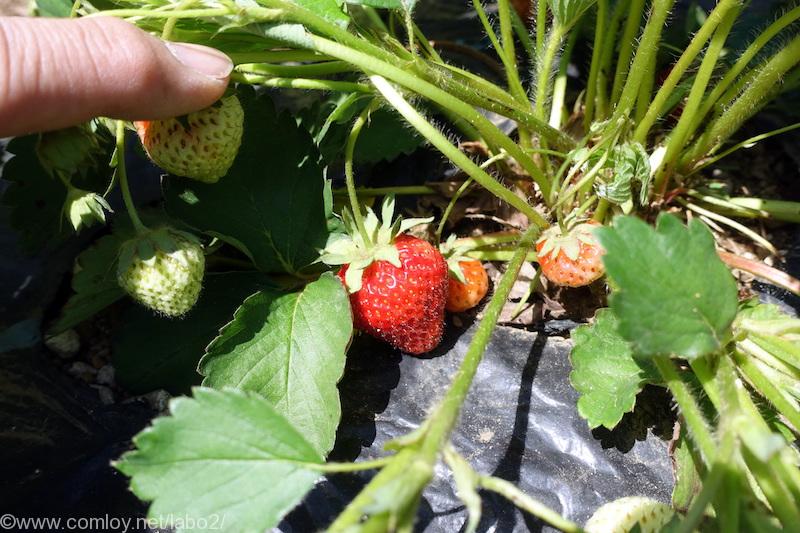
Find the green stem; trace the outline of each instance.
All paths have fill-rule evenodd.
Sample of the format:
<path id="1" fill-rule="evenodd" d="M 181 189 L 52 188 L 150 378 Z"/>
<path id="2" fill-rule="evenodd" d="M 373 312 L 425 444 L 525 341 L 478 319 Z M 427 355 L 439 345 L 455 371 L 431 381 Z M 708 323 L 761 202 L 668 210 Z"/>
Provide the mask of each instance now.
<path id="1" fill-rule="evenodd" d="M 568 69 L 574 46 L 580 33 L 577 29 L 571 33 L 559 61 L 559 68 L 553 86 L 551 108 L 549 123 L 551 127 L 560 129 L 566 94 L 568 75 Z"/>
<path id="2" fill-rule="evenodd" d="M 620 118 L 627 117 L 636 103 L 640 87 L 648 71 L 649 66 L 654 64 L 658 50 L 662 31 L 665 26 L 667 18 L 671 10 L 674 0 L 654 0 L 652 10 L 644 29 L 635 55 L 629 70 L 629 74 L 622 89 L 615 112 L 612 118 L 612 127 Z"/>
<path id="3" fill-rule="evenodd" d="M 548 2 L 544 0 L 537 0 L 536 23 L 535 57 L 539 58 L 543 52 L 544 45 L 547 28 L 547 8 Z"/>
<path id="4" fill-rule="evenodd" d="M 764 397 L 784 416 L 793 427 L 795 431 L 800 432 L 800 411 L 785 397 L 783 392 L 776 387 L 756 366 L 751 360 L 738 351 L 734 351 L 733 357 L 744 376 L 755 388 Z"/>
<path id="5" fill-rule="evenodd" d="M 746 447 L 746 446 L 741 450 L 746 463 L 757 480 L 760 488 L 770 504 L 774 513 L 787 531 L 795 532 L 800 531 L 800 512 L 790 496 L 789 492 L 784 484 L 771 468 L 757 457 Z"/>
<path id="6" fill-rule="evenodd" d="M 273 63 L 296 62 L 311 62 L 330 61 L 330 58 L 321 55 L 315 52 L 306 50 L 270 50 L 266 51 L 230 53 L 229 57 L 235 65 L 257 63 Z"/>
<path id="7" fill-rule="evenodd" d="M 505 150 L 532 176 L 546 197 L 545 191 L 549 192 L 549 183 L 542 172 L 530 156 L 525 153 L 517 144 L 474 108 L 438 87 L 419 78 L 395 66 L 324 38 L 311 36 L 315 49 L 332 56 L 340 58 L 358 66 L 367 72 L 372 72 L 389 79 L 435 102 L 441 106 L 449 109 L 465 119 L 481 133 L 489 144 Z M 436 130 L 436 135 L 442 135 Z M 447 146 L 453 146 L 447 141 Z M 476 179 L 479 183 L 483 180 Z"/>
<path id="8" fill-rule="evenodd" d="M 464 154 L 410 105 L 392 85 L 381 76 L 370 76 L 371 81 L 393 107 L 424 137 L 454 163 L 482 186 L 499 198 L 516 208 L 528 217 L 530 221 L 540 227 L 545 227 L 549 224 L 543 217 L 524 200 L 506 188 L 483 170 Z"/>
<path id="9" fill-rule="evenodd" d="M 451 199 L 442 215 L 442 216 L 436 230 L 435 235 L 436 243 L 441 242 L 441 237 L 446 223 L 451 213 L 457 202 L 465 191 L 467 190 L 474 180 L 470 177 L 462 183 L 462 184 Z"/>
<path id="10" fill-rule="evenodd" d="M 606 23 L 608 7 L 608 0 L 598 0 L 595 31 L 590 70 L 587 82 L 584 117 L 584 131 L 588 133 L 590 126 L 594 119 L 596 102 L 598 91 L 599 79 L 601 64 L 601 59 L 604 49 L 604 41 L 606 37 Z"/>
<path id="11" fill-rule="evenodd" d="M 666 102 L 672 94 L 678 82 L 711 37 L 713 32 L 722 23 L 726 16 L 732 9 L 740 4 L 740 0 L 721 0 L 710 14 L 706 21 L 695 35 L 662 84 L 643 119 L 639 123 L 634 133 L 634 141 L 644 144 L 651 128 L 664 110 Z M 681 118 L 686 117 L 689 113 L 684 112 Z"/>
<path id="12" fill-rule="evenodd" d="M 353 161 L 355 146 L 359 136 L 370 115 L 378 105 L 378 100 L 374 99 L 360 114 L 357 118 L 348 137 L 345 149 L 345 163 L 344 168 L 345 172 L 346 184 L 351 209 L 356 226 L 361 237 L 364 243 L 368 245 L 372 241 L 366 230 L 356 190 L 353 168 Z"/>
<path id="13" fill-rule="evenodd" d="M 766 46 L 769 41 L 785 28 L 800 18 L 800 7 L 796 7 L 780 17 L 763 31 L 747 48 L 739 57 L 733 65 L 705 99 L 696 115 L 695 122 L 700 123 L 731 85 L 744 70 L 755 56 Z"/>
<path id="14" fill-rule="evenodd" d="M 472 259 L 476 259 L 482 261 L 492 261 L 507 262 L 512 260 L 514 256 L 514 252 L 511 250 L 472 250 L 465 253 L 464 255 Z M 537 255 L 532 252 L 526 255 L 525 260 L 531 262 L 537 261 Z"/>
<path id="15" fill-rule="evenodd" d="M 640 25 L 645 4 L 645 0 L 633 0 L 630 6 L 620 41 L 620 48 L 612 88 L 610 101 L 612 105 L 619 102 L 625 82 L 627 78 L 633 53 L 633 47 L 636 41 L 637 35 L 640 29 Z"/>
<path id="16" fill-rule="evenodd" d="M 474 181 L 473 178 L 468 178 L 458 189 L 451 199 L 442 215 L 435 234 L 436 242 L 440 242 L 445 225 L 456 203 L 471 184 Z M 507 154 L 501 153 L 490 158 L 479 166 L 482 170 L 487 168 L 496 162 L 505 158 Z"/>
<path id="17" fill-rule="evenodd" d="M 696 443 L 706 464 L 712 464 L 716 455 L 716 445 L 710 428 L 693 394 L 686 383 L 682 381 L 671 359 L 667 357 L 655 357 L 653 360 L 679 407 L 688 429 L 690 436 Z"/>
<path id="18" fill-rule="evenodd" d="M 302 463 L 303 468 L 319 472 L 328 473 L 341 473 L 358 472 L 366 470 L 379 469 L 384 467 L 393 461 L 394 456 L 389 456 L 376 459 L 349 463 L 339 463 L 333 462 L 321 464 L 315 463 Z"/>
<path id="19" fill-rule="evenodd" d="M 773 254 L 778 254 L 777 249 L 765 238 L 753 230 L 742 224 L 722 215 L 685 201 L 679 198 L 677 201 L 683 206 L 699 215 L 721 223 L 738 231 L 749 238 L 769 252 Z"/>
<path id="20" fill-rule="evenodd" d="M 292 78 L 292 77 L 305 78 L 312 78 L 353 71 L 353 66 L 343 61 L 327 61 L 325 62 L 297 65 L 278 65 L 263 63 L 240 64 L 237 68 L 240 72 L 263 75 Z"/>
<path id="21" fill-rule="evenodd" d="M 683 158 L 682 163 L 689 164 L 705 156 L 727 139 L 748 119 L 760 109 L 766 96 L 774 92 L 776 87 L 780 87 L 781 80 L 785 73 L 800 61 L 800 37 L 795 37 L 786 46 L 773 56 L 758 72 L 755 78 L 727 110 L 707 127 L 705 132 L 692 147 Z"/>
<path id="22" fill-rule="evenodd" d="M 608 92 L 611 88 L 609 82 L 612 70 L 612 59 L 616 43 L 615 37 L 620 33 L 620 28 L 623 14 L 628 12 L 629 0 L 620 0 L 616 2 L 609 24 L 600 60 L 600 65 L 598 70 L 597 97 L 597 110 L 592 120 L 603 120 L 608 117 L 610 100 Z"/>
<path id="23" fill-rule="evenodd" d="M 503 479 L 491 476 L 479 476 L 478 483 L 481 488 L 497 493 L 507 499 L 520 509 L 536 517 L 555 528 L 566 533 L 579 533 L 584 530 L 573 522 L 563 517 L 557 512 L 551 509 L 541 502 L 535 499 L 521 490 L 513 484 Z"/>
<path id="24" fill-rule="evenodd" d="M 452 381 L 449 389 L 441 401 L 429 417 L 428 428 L 419 451 L 432 459 L 436 457 L 447 442 L 454 426 L 457 421 L 464 401 L 506 301 L 529 250 L 533 245 L 539 230 L 536 226 L 531 226 L 520 238 L 519 245 L 495 289 L 494 294 L 484 311 L 484 316 L 476 330 L 459 369 Z"/>
<path id="25" fill-rule="evenodd" d="M 353 82 L 336 81 L 315 79 L 275 77 L 271 77 L 241 73 L 234 71 L 231 76 L 231 79 L 236 82 L 263 86 L 268 87 L 308 90 L 328 91 L 352 93 L 362 93 L 366 94 L 374 92 L 370 86 Z"/>
<path id="26" fill-rule="evenodd" d="M 667 139 L 666 153 L 656 173 L 654 189 L 657 193 L 663 191 L 685 144 L 693 133 L 692 127 L 695 113 L 701 104 L 709 81 L 713 73 L 726 40 L 740 10 L 739 0 L 722 0 L 712 14 L 716 15 L 718 10 L 729 3 L 730 7 L 717 16 L 722 18 L 713 36 L 699 68 L 684 108 L 678 123 Z M 704 26 L 711 25 L 711 16 Z M 656 108 L 651 106 L 651 110 Z"/>
<path id="27" fill-rule="evenodd" d="M 723 152 L 712 157 L 693 169 L 688 175 L 693 174 L 704 169 L 736 151 L 743 148 L 750 148 L 756 143 L 771 137 L 785 133 L 800 128 L 800 122 L 794 124 L 755 136 L 738 143 Z"/>
<path id="28" fill-rule="evenodd" d="M 206 18 L 221 17 L 233 14 L 230 8 L 210 8 L 206 9 L 197 9 L 164 11 L 160 11 L 149 9 L 121 9 L 101 11 L 88 15 L 88 17 L 105 16 L 111 16 L 121 18 L 138 18 L 163 19 Z M 262 10 L 260 14 L 267 19 L 276 20 L 283 14 L 278 10 Z"/>
<path id="29" fill-rule="evenodd" d="M 439 190 L 426 186 L 399 186 L 397 187 L 367 188 L 356 188 L 356 192 L 359 197 L 373 197 L 384 196 L 389 194 L 400 195 L 430 195 L 439 194 Z M 347 189 L 337 189 L 332 191 L 334 196 L 345 196 L 349 194 Z"/>
<path id="30" fill-rule="evenodd" d="M 555 56 L 560 47 L 564 32 L 563 28 L 554 22 L 547 40 L 547 44 L 543 54 L 537 62 L 535 79 L 536 87 L 534 106 L 534 112 L 536 117 L 541 120 L 545 120 L 546 114 L 547 97 L 549 90 L 552 67 Z"/>
<path id="31" fill-rule="evenodd" d="M 117 173 L 124 204 L 131 220 L 134 228 L 138 234 L 143 234 L 148 231 L 147 227 L 142 223 L 137 211 L 131 195 L 128 183 L 125 159 L 125 137 L 126 129 L 124 121 L 118 121 L 116 131 L 116 153 Z"/>

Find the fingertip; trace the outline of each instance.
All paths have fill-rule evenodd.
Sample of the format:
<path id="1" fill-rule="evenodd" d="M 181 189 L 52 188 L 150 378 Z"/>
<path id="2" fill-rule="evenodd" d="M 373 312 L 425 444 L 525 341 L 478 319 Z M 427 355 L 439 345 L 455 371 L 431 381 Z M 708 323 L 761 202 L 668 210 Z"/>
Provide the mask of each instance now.
<path id="1" fill-rule="evenodd" d="M 54 129 L 76 124 L 97 116 L 131 120 L 149 120 L 182 115 L 210 106 L 225 93 L 233 66 L 229 58 L 219 51 L 193 44 L 167 43 L 122 20 L 108 17 L 93 17 L 76 20 L 50 19 L 0 19 L 0 77 L 0 88 L 4 89 L 0 104 L 0 133 L 7 136 Z"/>

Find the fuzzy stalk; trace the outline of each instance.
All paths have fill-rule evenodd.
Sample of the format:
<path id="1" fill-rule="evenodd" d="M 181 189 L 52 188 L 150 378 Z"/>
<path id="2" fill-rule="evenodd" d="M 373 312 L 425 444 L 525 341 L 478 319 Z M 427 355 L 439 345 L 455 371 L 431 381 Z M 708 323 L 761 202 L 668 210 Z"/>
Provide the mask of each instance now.
<path id="1" fill-rule="evenodd" d="M 658 192 L 662 191 L 685 144 L 693 133 L 692 126 L 694 122 L 694 115 L 701 104 L 709 81 L 717 64 L 718 59 L 732 27 L 740 10 L 739 0 L 723 0 L 717 7 L 727 6 L 726 1 L 732 5 L 721 14 L 717 15 L 717 8 L 711 14 L 721 17 L 721 21 L 717 26 L 693 83 L 683 112 L 676 126 L 672 131 L 667 140 L 666 153 L 656 174 L 654 189 Z M 648 113 L 655 109 L 658 104 L 654 104 Z M 704 26 L 709 25 L 710 17 Z"/>
<path id="2" fill-rule="evenodd" d="M 586 101 L 584 113 L 584 131 L 588 132 L 591 124 L 595 116 L 595 109 L 600 79 L 601 57 L 603 53 L 606 39 L 606 28 L 608 5 L 608 0 L 597 0 L 597 8 L 596 23 L 590 70 L 587 82 L 586 97 Z"/>
<path id="3" fill-rule="evenodd" d="M 800 62 L 800 36 L 793 39 L 764 65 L 747 87 L 726 111 L 709 125 L 704 133 L 692 146 L 688 151 L 682 162 L 688 164 L 695 161 L 712 152 L 740 128 L 743 123 L 757 112 L 763 104 L 766 97 L 774 92 L 775 88 L 780 86 L 782 77 L 792 68 Z"/>
<path id="4" fill-rule="evenodd" d="M 620 47 L 612 88 L 610 100 L 613 105 L 619 102 L 630 67 L 633 54 L 633 46 L 640 28 L 640 25 L 645 4 L 645 0 L 632 0 L 620 40 Z M 608 50 L 610 56 L 612 50 Z"/>
<path id="5" fill-rule="evenodd" d="M 697 445 L 706 464 L 712 464 L 716 455 L 716 444 L 709 426 L 693 394 L 688 386 L 680 377 L 671 359 L 667 357 L 654 357 L 653 361 L 677 403 L 686 422 L 691 437 Z"/>
<path id="6" fill-rule="evenodd" d="M 663 111 L 666 103 L 683 75 L 693 62 L 717 28 L 726 18 L 728 13 L 735 7 L 740 6 L 740 0 L 721 0 L 708 17 L 706 21 L 692 39 L 662 84 L 643 119 L 639 123 L 634 133 L 634 141 L 644 144 L 650 130 Z M 690 114 L 683 112 L 682 118 Z"/>
<path id="7" fill-rule="evenodd" d="M 747 48 L 704 100 L 702 105 L 696 114 L 695 120 L 698 125 L 715 105 L 725 92 L 769 41 L 785 28 L 800 18 L 800 7 L 796 7 L 780 17 L 763 31 Z"/>
<path id="8" fill-rule="evenodd" d="M 123 201 L 134 228 L 138 234 L 143 234 L 148 231 L 138 214 L 130 192 L 128 181 L 125 158 L 125 139 L 126 129 L 124 121 L 118 121 L 116 131 L 116 169 Z"/>
<path id="9" fill-rule="evenodd" d="M 620 119 L 628 116 L 636 103 L 640 87 L 648 71 L 648 66 L 654 63 L 659 48 L 660 38 L 668 16 L 675 0 L 654 0 L 652 10 L 642 34 L 640 42 L 618 101 L 616 109 L 612 117 L 611 128 Z"/>
<path id="10" fill-rule="evenodd" d="M 520 238 L 518 247 L 496 287 L 494 294 L 484 311 L 484 316 L 477 328 L 459 369 L 452 381 L 449 389 L 429 418 L 427 431 L 420 448 L 421 453 L 432 458 L 437 457 L 449 438 L 450 434 L 458 419 L 462 406 L 487 346 L 491 338 L 501 312 L 529 250 L 533 245 L 540 229 L 532 225 Z"/>
<path id="11" fill-rule="evenodd" d="M 549 223 L 524 200 L 506 188 L 483 170 L 455 146 L 406 101 L 404 97 L 384 78 L 373 74 L 370 79 L 375 87 L 384 97 L 416 130 L 455 164 L 482 186 L 500 199 L 505 201 L 527 216 L 531 222 L 540 227 L 546 227 Z"/>

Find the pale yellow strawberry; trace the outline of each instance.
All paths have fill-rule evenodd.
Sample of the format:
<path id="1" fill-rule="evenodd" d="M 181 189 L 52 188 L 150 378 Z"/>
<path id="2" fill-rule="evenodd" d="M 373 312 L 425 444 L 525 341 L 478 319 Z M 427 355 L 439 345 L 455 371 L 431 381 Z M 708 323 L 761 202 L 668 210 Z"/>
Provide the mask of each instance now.
<path id="1" fill-rule="evenodd" d="M 241 143 L 243 131 L 244 112 L 236 96 L 231 96 L 222 99 L 212 106 L 201 111 L 181 117 L 163 120 L 145 121 L 134 122 L 145 151 L 154 163 L 171 174 L 192 178 L 207 183 L 214 183 L 227 173 L 234 161 Z"/>

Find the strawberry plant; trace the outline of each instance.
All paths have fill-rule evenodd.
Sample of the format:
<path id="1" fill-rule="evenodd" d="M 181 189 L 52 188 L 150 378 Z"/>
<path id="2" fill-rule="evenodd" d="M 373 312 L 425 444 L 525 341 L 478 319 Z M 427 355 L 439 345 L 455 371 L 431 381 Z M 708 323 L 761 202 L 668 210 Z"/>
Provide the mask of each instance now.
<path id="1" fill-rule="evenodd" d="M 800 321 L 771 306 L 740 298 L 729 265 L 796 292 L 800 283 L 759 262 L 719 249 L 728 232 L 771 252 L 774 245 L 740 219 L 798 222 L 799 205 L 777 198 L 737 197 L 709 177 L 707 170 L 726 155 L 799 126 L 795 124 L 734 143 L 743 124 L 782 92 L 797 87 L 800 40 L 795 34 L 800 8 L 786 9 L 737 54 L 727 45 L 747 6 L 741 0 L 719 0 L 685 45 L 663 66 L 662 32 L 674 11 L 674 0 L 552 0 L 531 6 L 499 0 L 495 16 L 479 1 L 471 3 L 492 47 L 491 55 L 472 51 L 502 72 L 502 83 L 449 63 L 416 24 L 414 0 L 113 0 L 77 0 L 70 11 L 75 16 L 124 18 L 167 39 L 218 47 L 236 63 L 230 94 L 209 109 L 174 119 L 130 124 L 103 119 L 69 130 L 13 140 L 3 177 L 12 183 L 4 198 L 31 247 L 45 235 L 60 235 L 64 219 L 77 229 L 106 221 L 106 196 L 118 187 L 129 218 L 116 217 L 108 233 L 78 256 L 72 295 L 50 329 L 62 333 L 128 295 L 144 306 L 131 310 L 124 335 L 131 343 L 153 331 L 150 345 L 169 344 L 158 349 L 118 347 L 130 389 L 186 388 L 195 367 L 203 381 L 134 439 L 134 448 L 115 463 L 154 516 L 225 517 L 226 530 L 263 531 L 276 525 L 326 473 L 373 470 L 377 473 L 332 523 L 329 531 L 412 531 L 422 492 L 442 460 L 452 473 L 474 532 L 480 519 L 482 492 L 494 492 L 557 529 L 580 532 L 583 528 L 502 479 L 477 472 L 449 441 L 464 400 L 520 270 L 530 260 L 539 266 L 528 292 L 542 291 L 539 275 L 558 287 L 588 287 L 608 298 L 608 306 L 573 333 L 571 382 L 580 395 L 577 410 L 591 427 L 614 428 L 635 405 L 644 384 L 666 387 L 679 410 L 679 476 L 671 505 L 634 496 L 604 505 L 584 527 L 586 531 L 796 530 L 800 521 L 800 456 L 794 444 L 800 431 Z M 410 355 L 429 353 L 442 341 L 446 309 L 457 313 L 476 306 L 489 290 L 487 274 L 477 259 L 504 264 L 458 372 L 419 428 L 389 444 L 383 458 L 352 463 L 327 462 L 341 414 L 337 386 L 354 329 L 377 338 Z M 423 142 L 438 150 L 463 176 L 434 218 L 403 220 L 394 216 L 396 195 L 436 195 L 435 186 L 357 187 L 357 163 L 407 153 Z M 459 200 L 473 185 L 482 188 L 520 221 L 515 231 L 442 238 Z M 165 172 L 158 209 L 141 210 L 131 193 L 127 161 L 135 128 L 144 152 Z M 297 89 L 321 95 L 315 104 L 295 115 L 277 111 L 267 89 Z M 588 32 L 593 37 L 584 76 L 568 76 L 576 41 Z M 343 161 L 345 188 L 334 190 L 330 180 Z M 384 196 L 379 218 L 372 208 L 374 197 Z M 149 356 L 159 372 L 142 371 Z M 188 339 L 179 348 L 164 336 Z M 22 186 L 32 178 L 42 187 Z"/>

